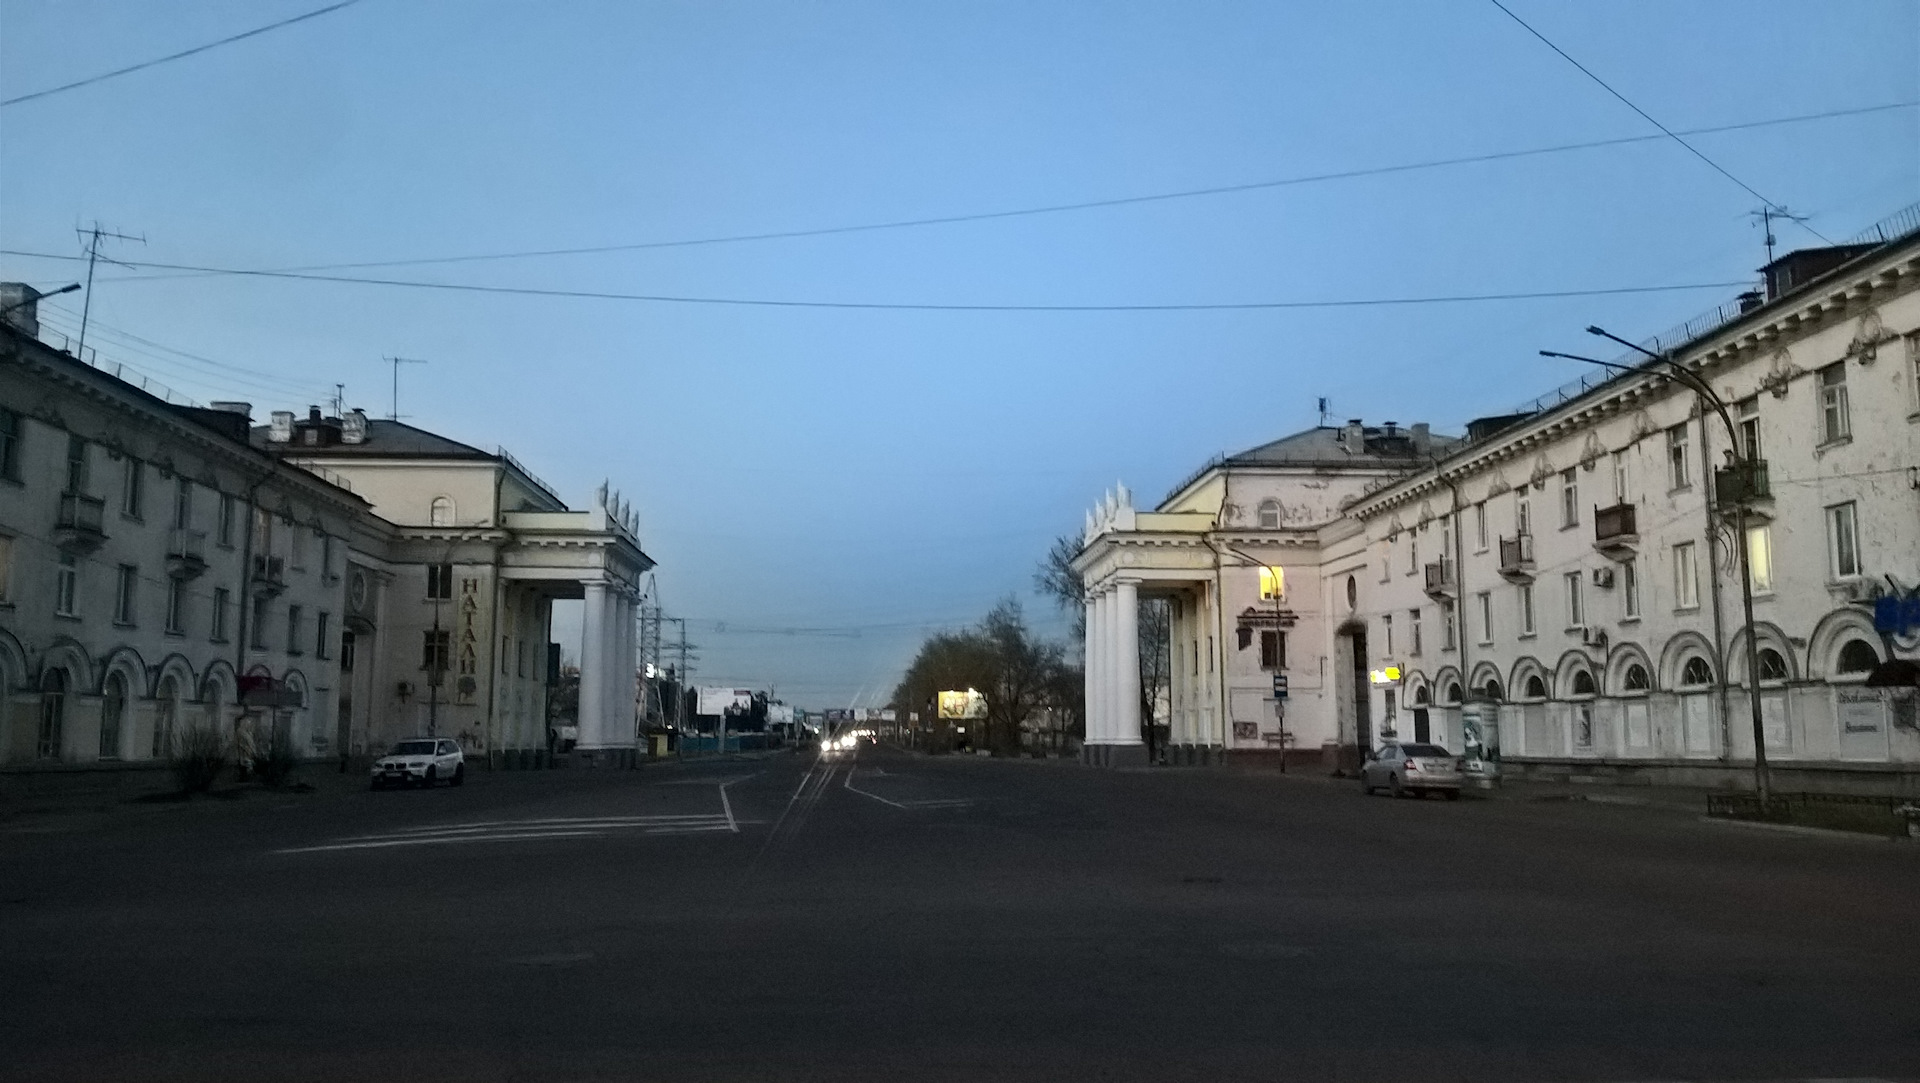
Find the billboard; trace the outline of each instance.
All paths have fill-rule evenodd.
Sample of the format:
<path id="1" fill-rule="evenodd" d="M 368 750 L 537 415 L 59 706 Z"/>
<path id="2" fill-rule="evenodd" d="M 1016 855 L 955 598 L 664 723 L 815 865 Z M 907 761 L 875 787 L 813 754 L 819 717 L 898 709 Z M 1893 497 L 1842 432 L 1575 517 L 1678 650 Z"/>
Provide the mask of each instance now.
<path id="1" fill-rule="evenodd" d="M 698 687 L 696 714 L 703 716 L 714 716 L 730 713 L 745 713 L 751 709 L 751 690 L 716 687 Z"/>
<path id="2" fill-rule="evenodd" d="M 795 720 L 795 712 L 793 706 L 782 704 L 769 704 L 767 710 L 767 721 L 771 724 L 792 724 Z"/>
<path id="3" fill-rule="evenodd" d="M 984 696 L 971 688 L 964 691 L 942 691 L 938 693 L 938 717 L 944 720 L 956 720 L 985 718 L 987 714 L 987 705 Z"/>

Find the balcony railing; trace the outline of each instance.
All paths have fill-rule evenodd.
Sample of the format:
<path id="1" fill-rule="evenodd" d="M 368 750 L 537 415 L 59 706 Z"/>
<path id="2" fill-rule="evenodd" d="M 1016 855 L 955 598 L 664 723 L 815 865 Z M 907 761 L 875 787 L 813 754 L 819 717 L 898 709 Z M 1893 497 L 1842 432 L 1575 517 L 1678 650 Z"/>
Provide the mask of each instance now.
<path id="1" fill-rule="evenodd" d="M 74 493 L 65 493 L 60 495 L 55 527 L 55 542 L 62 550 L 70 552 L 90 552 L 105 541 L 103 499 Z"/>
<path id="2" fill-rule="evenodd" d="M 1715 499 L 1724 509 L 1771 499 L 1768 465 L 1764 459 L 1738 461 L 1730 466 L 1715 468 Z"/>
<path id="3" fill-rule="evenodd" d="M 170 529 L 167 554 L 167 568 L 170 576 L 179 579 L 193 579 L 204 573 L 207 566 L 204 553 L 206 533 L 177 527 Z"/>
<path id="4" fill-rule="evenodd" d="M 262 554 L 254 554 L 253 559 L 252 580 L 257 588 L 268 593 L 278 593 L 286 588 L 284 558 Z"/>
<path id="5" fill-rule="evenodd" d="M 1499 539 L 1500 564 L 1499 573 L 1504 578 L 1517 582 L 1532 581 L 1535 565 L 1533 539 L 1529 533 L 1521 533 L 1511 538 L 1503 536 Z"/>
<path id="6" fill-rule="evenodd" d="M 1426 594 L 1436 598 L 1453 598 L 1457 596 L 1458 588 L 1454 562 L 1449 559 L 1424 564 Z"/>

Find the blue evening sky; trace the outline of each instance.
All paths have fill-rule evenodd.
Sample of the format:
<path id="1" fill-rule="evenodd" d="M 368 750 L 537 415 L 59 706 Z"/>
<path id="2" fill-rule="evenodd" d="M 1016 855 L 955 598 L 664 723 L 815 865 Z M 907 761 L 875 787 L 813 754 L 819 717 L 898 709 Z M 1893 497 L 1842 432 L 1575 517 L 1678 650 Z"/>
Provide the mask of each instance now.
<path id="1" fill-rule="evenodd" d="M 1408 3 L 708 3 L 365 0 L 340 11 L 177 62 L 0 110 L 0 248 L 74 255 L 81 222 L 146 236 L 106 250 L 124 258 L 231 268 L 273 268 L 703 238 L 1010 209 L 1249 182 L 1644 134 L 1654 129 L 1485 0 Z M 1591 350 L 1586 323 L 1648 336 L 1731 296 L 1736 289 L 1398 307 L 1219 312 L 963 313 L 754 308 L 448 293 L 394 287 L 199 276 L 138 281 L 103 267 L 92 301 L 100 352 L 195 399 L 246 398 L 264 412 L 321 402 L 342 381 L 349 404 L 387 412 L 391 354 L 429 359 L 402 372 L 401 407 L 416 423 L 484 447 L 502 443 L 578 506 L 606 476 L 638 506 L 663 601 L 700 646 L 696 681 L 766 686 L 807 707 L 882 703 L 926 629 L 976 620 L 999 596 L 1028 594 L 1036 561 L 1116 479 L 1151 503 L 1208 457 L 1315 424 L 1319 396 L 1342 418 L 1430 422 L 1448 432 L 1581 374 L 1536 349 Z M 1754 197 L 1672 142 L 1660 142 L 1043 216 L 818 237 L 342 272 L 408 280 L 709 297 L 996 304 L 1145 304 L 1377 298 L 1740 282 L 1763 260 Z M 1697 128 L 1920 99 L 1920 5 L 1908 0 L 1509 2 L 1516 12 L 1670 128 Z M 1920 196 L 1920 110 L 1907 109 L 1695 138 L 1714 161 L 1838 241 Z M 0 0 L 0 99 L 160 56 L 322 6 L 320 0 Z M 78 277 L 74 264 L 0 255 L 0 277 L 52 287 Z M 1028 598 L 1036 625 L 1062 635 L 1060 614 Z M 1783 246 L 1819 242 L 1783 224 Z"/>

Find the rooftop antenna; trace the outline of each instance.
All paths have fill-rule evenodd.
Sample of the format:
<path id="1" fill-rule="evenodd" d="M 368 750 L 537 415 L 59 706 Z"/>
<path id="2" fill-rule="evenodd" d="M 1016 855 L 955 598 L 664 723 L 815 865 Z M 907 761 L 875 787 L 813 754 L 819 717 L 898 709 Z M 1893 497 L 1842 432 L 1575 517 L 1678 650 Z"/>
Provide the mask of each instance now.
<path id="1" fill-rule="evenodd" d="M 90 229 L 75 229 L 86 245 L 88 264 L 85 296 L 83 300 L 83 311 L 75 353 L 76 358 L 84 361 L 84 346 L 89 320 L 95 266 L 99 258 L 100 243 L 104 239 L 129 241 L 146 244 L 145 236 L 132 236 L 104 229 L 97 220 Z"/>
<path id="2" fill-rule="evenodd" d="M 344 383 L 336 382 L 336 393 L 333 399 L 333 416 L 338 418 L 343 416 L 344 391 Z"/>
<path id="3" fill-rule="evenodd" d="M 1331 414 L 1330 400 L 1326 397 L 1319 397 L 1317 401 L 1318 405 L 1319 421 L 1318 423 L 1320 427 L 1327 427 Z"/>
<path id="4" fill-rule="evenodd" d="M 1777 241 L 1772 227 L 1775 220 L 1790 221 L 1803 224 L 1809 220 L 1808 216 L 1792 214 L 1784 205 L 1767 205 L 1756 211 L 1749 212 L 1749 217 L 1756 219 L 1762 224 L 1768 265 L 1774 262 Z"/>
<path id="5" fill-rule="evenodd" d="M 419 364 L 429 363 L 424 359 L 418 359 L 393 356 L 382 358 L 393 366 L 393 387 L 392 410 L 389 416 L 391 420 L 398 421 L 402 416 L 398 410 L 398 374 L 401 365 L 410 363 Z"/>

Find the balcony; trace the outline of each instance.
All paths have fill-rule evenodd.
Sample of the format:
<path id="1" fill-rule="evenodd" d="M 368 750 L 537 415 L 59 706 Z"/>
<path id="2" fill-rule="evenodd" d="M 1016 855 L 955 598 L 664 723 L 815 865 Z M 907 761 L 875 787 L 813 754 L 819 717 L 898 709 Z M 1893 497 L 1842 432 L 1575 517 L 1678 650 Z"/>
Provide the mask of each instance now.
<path id="1" fill-rule="evenodd" d="M 1513 583 L 1530 583 L 1534 580 L 1535 565 L 1533 539 L 1530 534 L 1522 533 L 1510 538 L 1503 536 L 1498 540 L 1500 558 L 1499 575 Z"/>
<path id="2" fill-rule="evenodd" d="M 274 595 L 281 593 L 286 587 L 284 558 L 255 553 L 253 557 L 252 582 L 258 592 Z"/>
<path id="3" fill-rule="evenodd" d="M 98 548 L 106 539 L 103 527 L 104 515 L 104 499 L 66 492 L 60 496 L 53 538 L 56 545 L 65 553 L 78 554 L 89 553 Z"/>
<path id="4" fill-rule="evenodd" d="M 1635 504 L 1623 502 L 1606 508 L 1594 508 L 1595 538 L 1593 544 L 1595 550 L 1613 560 L 1623 562 L 1633 559 L 1639 546 L 1637 530 L 1637 510 Z"/>
<path id="5" fill-rule="evenodd" d="M 206 571 L 207 563 L 204 554 L 206 533 L 202 531 L 195 531 L 177 527 L 170 530 L 166 561 L 167 573 L 172 578 L 182 580 L 196 579 Z"/>
<path id="6" fill-rule="evenodd" d="M 1751 513 L 1755 503 L 1771 501 L 1768 465 L 1764 459 L 1737 462 L 1729 466 L 1716 468 L 1714 478 L 1716 504 L 1730 513 L 1744 504 Z"/>
<path id="7" fill-rule="evenodd" d="M 1448 558 L 1437 562 L 1428 563 L 1424 566 L 1425 580 L 1425 591 L 1430 597 L 1443 600 L 1454 599 L 1458 597 L 1457 577 L 1453 561 Z"/>

